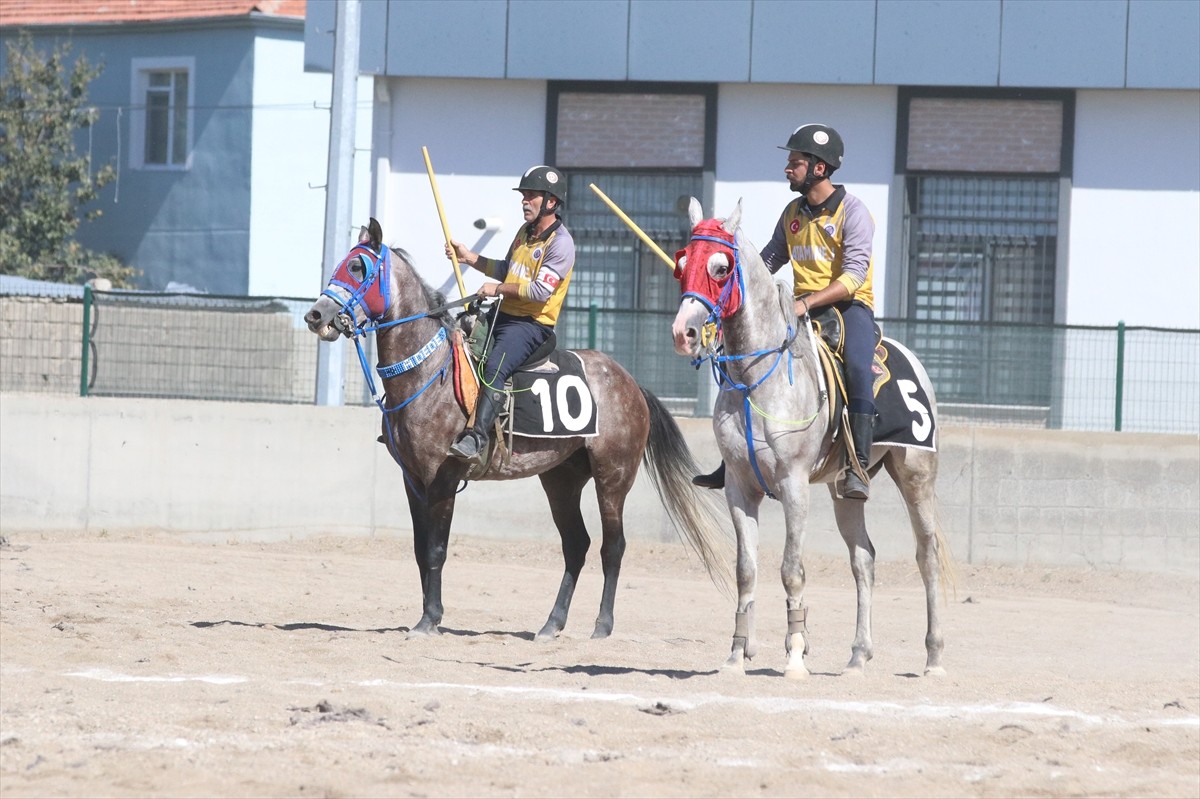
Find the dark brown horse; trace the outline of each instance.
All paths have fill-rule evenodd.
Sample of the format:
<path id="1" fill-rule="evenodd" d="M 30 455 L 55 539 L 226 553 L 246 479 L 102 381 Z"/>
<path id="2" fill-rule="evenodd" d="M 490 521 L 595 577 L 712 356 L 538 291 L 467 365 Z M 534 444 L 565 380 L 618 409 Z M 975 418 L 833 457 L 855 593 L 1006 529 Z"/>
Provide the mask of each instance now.
<path id="1" fill-rule="evenodd" d="M 383 412 L 383 439 L 403 472 L 414 533 L 414 548 L 423 590 L 423 615 L 409 635 L 436 634 L 442 619 L 442 576 L 457 491 L 471 467 L 447 456 L 448 448 L 468 417 L 456 399 L 451 372 L 451 317 L 442 309 L 444 300 L 421 281 L 403 251 L 383 248 L 380 224 L 373 218 L 356 246 L 338 268 L 325 291 L 304 317 L 310 330 L 327 341 L 375 332 L 384 392 L 378 402 Z M 679 428 L 659 400 L 635 381 L 627 371 L 601 351 L 579 350 L 599 416 L 596 436 L 546 439 L 513 436 L 511 456 L 493 453 L 487 473 L 475 479 L 508 480 L 537 475 L 542 482 L 562 544 L 565 572 L 552 610 L 537 638 L 555 637 L 565 626 L 571 600 L 591 542 L 580 508 L 582 489 L 594 478 L 603 535 L 600 553 L 605 584 L 592 638 L 604 638 L 612 632 L 614 601 L 625 544 L 623 508 L 643 459 L 671 519 L 714 576 L 721 574 L 722 559 L 716 550 L 723 535 L 717 508 L 689 484 L 695 463 Z"/>

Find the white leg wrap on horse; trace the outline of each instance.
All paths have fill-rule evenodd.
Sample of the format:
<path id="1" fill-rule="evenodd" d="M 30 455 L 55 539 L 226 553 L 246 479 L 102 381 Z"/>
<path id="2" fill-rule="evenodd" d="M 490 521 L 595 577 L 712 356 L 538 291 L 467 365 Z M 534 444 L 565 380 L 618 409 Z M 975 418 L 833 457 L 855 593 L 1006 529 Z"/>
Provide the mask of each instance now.
<path id="1" fill-rule="evenodd" d="M 744 652 L 746 659 L 752 659 L 756 654 L 756 646 L 752 643 L 751 628 L 753 621 L 754 603 L 750 601 L 745 611 L 735 611 L 735 628 L 733 636 L 733 646 L 735 650 L 740 649 Z"/>
<path id="2" fill-rule="evenodd" d="M 809 654 L 809 640 L 807 624 L 807 617 L 808 609 L 806 605 L 799 608 L 787 608 L 788 636 L 798 633 L 801 634 L 804 641 L 803 655 Z"/>

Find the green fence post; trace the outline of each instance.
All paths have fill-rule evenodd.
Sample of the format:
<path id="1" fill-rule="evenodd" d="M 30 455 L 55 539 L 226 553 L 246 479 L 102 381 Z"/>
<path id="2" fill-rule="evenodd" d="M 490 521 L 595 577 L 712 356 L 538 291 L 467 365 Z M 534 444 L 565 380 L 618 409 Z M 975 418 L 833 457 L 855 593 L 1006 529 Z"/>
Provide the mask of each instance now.
<path id="1" fill-rule="evenodd" d="M 598 301 L 592 300 L 589 305 L 588 328 L 588 349 L 596 350 L 597 338 L 598 310 Z"/>
<path id="2" fill-rule="evenodd" d="M 83 322 L 80 387 L 80 396 L 85 398 L 88 394 L 91 315 L 93 299 L 93 291 L 90 285 L 84 285 Z"/>
<path id="3" fill-rule="evenodd" d="M 1115 407 L 1115 431 L 1122 431 L 1123 385 L 1125 334 L 1125 324 L 1123 320 L 1118 322 L 1117 331 L 1117 353 L 1116 376 Z"/>

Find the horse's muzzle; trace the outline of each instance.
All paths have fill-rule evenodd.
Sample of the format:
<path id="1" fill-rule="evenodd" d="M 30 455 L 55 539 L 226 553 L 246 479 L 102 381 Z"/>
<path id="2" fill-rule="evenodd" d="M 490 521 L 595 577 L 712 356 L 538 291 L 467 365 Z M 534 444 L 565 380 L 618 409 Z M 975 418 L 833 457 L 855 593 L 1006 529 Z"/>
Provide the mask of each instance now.
<path id="1" fill-rule="evenodd" d="M 344 313 L 339 313 L 332 307 L 328 307 L 324 298 L 320 298 L 303 317 L 310 331 L 325 341 L 334 341 L 341 335 L 349 336 L 352 328 L 351 320 Z"/>
<path id="2" fill-rule="evenodd" d="M 699 354 L 702 345 L 701 336 L 707 312 L 700 304 L 690 299 L 684 299 L 672 325 L 672 333 L 675 353 L 682 356 L 695 357 Z"/>

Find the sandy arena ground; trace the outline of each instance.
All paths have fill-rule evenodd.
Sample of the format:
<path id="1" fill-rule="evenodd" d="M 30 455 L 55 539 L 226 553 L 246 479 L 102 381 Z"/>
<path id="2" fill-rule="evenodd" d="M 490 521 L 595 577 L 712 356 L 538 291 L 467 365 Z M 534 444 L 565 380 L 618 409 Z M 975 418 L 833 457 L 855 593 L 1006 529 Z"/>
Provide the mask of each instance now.
<path id="1" fill-rule="evenodd" d="M 420 618 L 419 588 L 409 540 L 324 539 L 275 544 L 201 544 L 162 537 L 14 536 L 0 549 L 0 796 L 17 797 L 720 796 L 1200 796 L 1200 577 L 963 566 L 944 613 L 947 678 L 922 678 L 924 617 L 919 575 L 910 563 L 880 564 L 874 613 L 876 654 L 864 678 L 840 677 L 853 634 L 854 586 L 845 560 L 808 557 L 812 678 L 793 682 L 782 677 L 785 618 L 777 550 L 762 553 L 758 610 L 761 651 L 745 677 L 720 673 L 733 628 L 733 608 L 680 545 L 630 542 L 618 594 L 615 634 L 606 641 L 589 640 L 601 586 L 597 551 L 589 561 L 565 635 L 545 645 L 531 640 L 549 612 L 562 570 L 557 541 L 507 542 L 455 536 L 447 566 L 443 636 L 409 641 L 404 630 Z"/>

